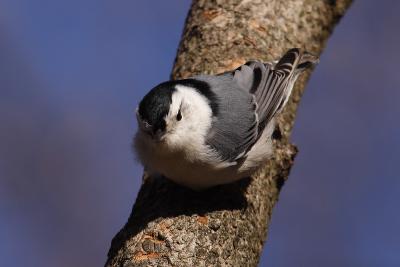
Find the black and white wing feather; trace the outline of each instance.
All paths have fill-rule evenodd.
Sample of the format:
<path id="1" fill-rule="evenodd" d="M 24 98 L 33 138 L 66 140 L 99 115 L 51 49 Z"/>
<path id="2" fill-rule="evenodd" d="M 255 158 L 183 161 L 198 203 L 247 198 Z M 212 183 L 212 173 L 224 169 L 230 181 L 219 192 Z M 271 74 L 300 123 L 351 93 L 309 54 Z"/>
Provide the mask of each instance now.
<path id="1" fill-rule="evenodd" d="M 236 153 L 231 153 L 227 160 L 232 161 L 237 161 L 246 156 L 246 154 L 257 141 L 260 137 L 267 124 L 271 121 L 271 119 L 281 111 L 289 99 L 294 84 L 299 74 L 309 67 L 317 63 L 318 59 L 314 56 L 297 48 L 288 51 L 276 64 L 272 63 L 263 63 L 256 61 L 251 61 L 241 66 L 232 73 L 232 79 L 237 85 L 252 95 L 251 109 L 254 113 L 253 120 L 247 124 L 245 131 L 241 133 L 242 138 L 235 146 Z"/>

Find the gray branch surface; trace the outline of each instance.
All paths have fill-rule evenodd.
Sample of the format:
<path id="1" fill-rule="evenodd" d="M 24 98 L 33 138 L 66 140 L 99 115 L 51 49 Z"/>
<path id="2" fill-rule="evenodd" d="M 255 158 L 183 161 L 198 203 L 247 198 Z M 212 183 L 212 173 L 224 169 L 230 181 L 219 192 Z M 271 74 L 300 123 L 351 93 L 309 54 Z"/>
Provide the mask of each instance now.
<path id="1" fill-rule="evenodd" d="M 144 176 L 143 183 L 127 223 L 113 239 L 108 255 L 107 267 L 152 266 L 257 266 L 267 234 L 268 225 L 270 221 L 273 207 L 277 200 L 281 188 L 287 178 L 297 151 L 296 147 L 288 142 L 295 117 L 296 110 L 310 72 L 301 77 L 285 110 L 278 119 L 278 127 L 274 134 L 275 152 L 273 158 L 262 167 L 254 176 L 229 185 L 215 187 L 204 192 L 194 192 L 174 184 L 165 179 Z M 301 47 L 316 54 L 320 54 L 334 27 L 351 4 L 351 0 L 196 0 L 192 4 L 186 23 L 173 70 L 172 79 L 182 78 L 202 73 L 213 74 L 233 69 L 251 59 L 268 61 L 276 59 L 288 49 L 294 47 Z"/>

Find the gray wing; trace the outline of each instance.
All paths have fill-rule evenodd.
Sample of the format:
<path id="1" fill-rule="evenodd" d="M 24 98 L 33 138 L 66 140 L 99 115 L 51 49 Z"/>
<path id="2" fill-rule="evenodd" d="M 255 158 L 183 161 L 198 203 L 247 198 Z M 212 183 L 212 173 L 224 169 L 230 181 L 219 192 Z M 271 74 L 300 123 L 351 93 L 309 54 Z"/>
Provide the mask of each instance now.
<path id="1" fill-rule="evenodd" d="M 275 115 L 281 111 L 289 99 L 294 83 L 298 77 L 298 75 L 306 69 L 317 63 L 318 59 L 314 56 L 297 48 L 295 48 L 288 51 L 276 64 L 270 63 L 263 63 L 255 61 L 251 61 L 240 67 L 233 73 L 233 79 L 243 88 L 255 96 L 256 102 L 258 106 L 257 111 L 259 119 L 259 130 L 261 131 Z"/>
<path id="2" fill-rule="evenodd" d="M 268 123 L 275 115 L 281 111 L 287 102 L 293 87 L 295 81 L 301 72 L 312 65 L 317 62 L 317 58 L 310 54 L 302 52 L 300 49 L 290 49 L 276 64 L 270 63 L 263 63 L 256 61 L 251 61 L 241 66 L 233 72 L 225 73 L 219 76 L 204 76 L 203 79 L 206 79 L 212 86 L 219 100 L 219 113 L 215 118 L 210 132 L 206 140 L 207 144 L 217 151 L 222 160 L 234 162 L 246 156 L 246 154 L 257 141 Z"/>
<path id="3" fill-rule="evenodd" d="M 206 81 L 212 89 L 218 106 L 213 117 L 212 125 L 205 139 L 206 144 L 214 150 L 219 156 L 222 161 L 229 161 L 234 162 L 242 152 L 246 150 L 246 143 L 242 140 L 250 140 L 254 139 L 257 133 L 258 121 L 256 111 L 256 107 L 255 98 L 250 94 L 239 86 L 233 79 L 233 75 L 207 76 L 197 76 L 196 79 Z M 252 136 L 250 139 L 248 135 Z"/>

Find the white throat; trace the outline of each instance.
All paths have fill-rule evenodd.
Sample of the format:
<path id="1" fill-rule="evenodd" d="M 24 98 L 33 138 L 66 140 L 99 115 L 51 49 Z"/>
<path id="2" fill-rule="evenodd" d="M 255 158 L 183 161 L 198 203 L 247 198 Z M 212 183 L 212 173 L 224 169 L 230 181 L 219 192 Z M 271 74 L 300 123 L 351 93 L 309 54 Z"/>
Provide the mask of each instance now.
<path id="1" fill-rule="evenodd" d="M 167 145 L 171 150 L 183 152 L 188 159 L 195 160 L 195 155 L 201 155 L 208 154 L 208 151 L 204 151 L 205 145 L 205 138 L 211 126 L 213 117 L 211 107 L 209 106 L 207 98 L 202 95 L 195 89 L 187 86 L 177 85 L 176 90 L 172 95 L 172 104 L 171 102 L 169 113 L 166 118 L 166 136 L 165 140 Z M 182 119 L 177 122 L 176 115 L 181 109 Z"/>

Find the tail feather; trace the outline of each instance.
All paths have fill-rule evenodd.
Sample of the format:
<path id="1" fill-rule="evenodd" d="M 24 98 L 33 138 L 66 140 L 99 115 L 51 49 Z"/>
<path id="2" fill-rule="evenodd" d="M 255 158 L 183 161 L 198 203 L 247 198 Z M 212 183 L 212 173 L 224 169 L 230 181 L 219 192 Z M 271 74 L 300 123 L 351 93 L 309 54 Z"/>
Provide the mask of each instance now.
<path id="1" fill-rule="evenodd" d="M 241 143 L 237 144 L 238 150 L 243 152 L 231 159 L 236 161 L 245 156 L 246 154 L 259 139 L 262 135 L 267 125 L 285 106 L 290 96 L 294 84 L 299 74 L 305 70 L 318 62 L 318 58 L 309 53 L 305 52 L 298 48 L 294 48 L 285 53 L 279 61 L 275 62 L 262 63 L 257 61 L 250 61 L 231 72 L 224 74 L 233 75 L 233 80 L 243 89 L 253 95 L 253 102 L 250 104 L 254 113 L 254 121 L 243 134 L 244 137 Z"/>
<path id="2" fill-rule="evenodd" d="M 298 64 L 297 69 L 302 70 L 304 70 L 310 68 L 315 65 L 319 63 L 319 58 L 316 56 L 312 54 L 305 51 L 304 51 L 300 59 Z"/>
<path id="3" fill-rule="evenodd" d="M 250 93 L 254 95 L 258 106 L 257 110 L 257 114 L 260 120 L 259 128 L 263 128 L 276 114 L 282 111 L 288 100 L 292 91 L 295 82 L 299 75 L 305 70 L 318 63 L 318 58 L 310 53 L 306 52 L 299 48 L 294 48 L 289 50 L 276 62 L 263 63 L 256 61 L 251 61 L 240 67 L 234 73 L 234 79 Z"/>
<path id="4" fill-rule="evenodd" d="M 319 63 L 319 61 L 318 57 L 314 55 L 299 48 L 293 48 L 288 51 L 282 57 L 276 64 L 274 67 L 275 70 L 281 70 L 286 72 L 290 72 L 293 70 L 304 70 L 313 66 Z"/>
<path id="5" fill-rule="evenodd" d="M 299 48 L 292 48 L 284 54 L 280 60 L 276 63 L 274 67 L 274 71 L 279 73 L 280 72 L 284 73 L 284 80 L 281 85 L 281 88 L 277 88 L 274 90 L 281 90 L 281 99 L 277 102 L 279 103 L 274 114 L 281 112 L 284 107 L 288 101 L 292 91 L 295 82 L 300 74 L 307 69 L 319 63 L 319 59 L 314 55 Z"/>
<path id="6" fill-rule="evenodd" d="M 274 70 L 279 71 L 283 71 L 287 73 L 290 73 L 293 69 L 293 68 L 297 66 L 299 61 L 300 61 L 301 55 L 301 50 L 297 48 L 293 48 L 286 52 L 281 58 L 274 66 Z"/>

